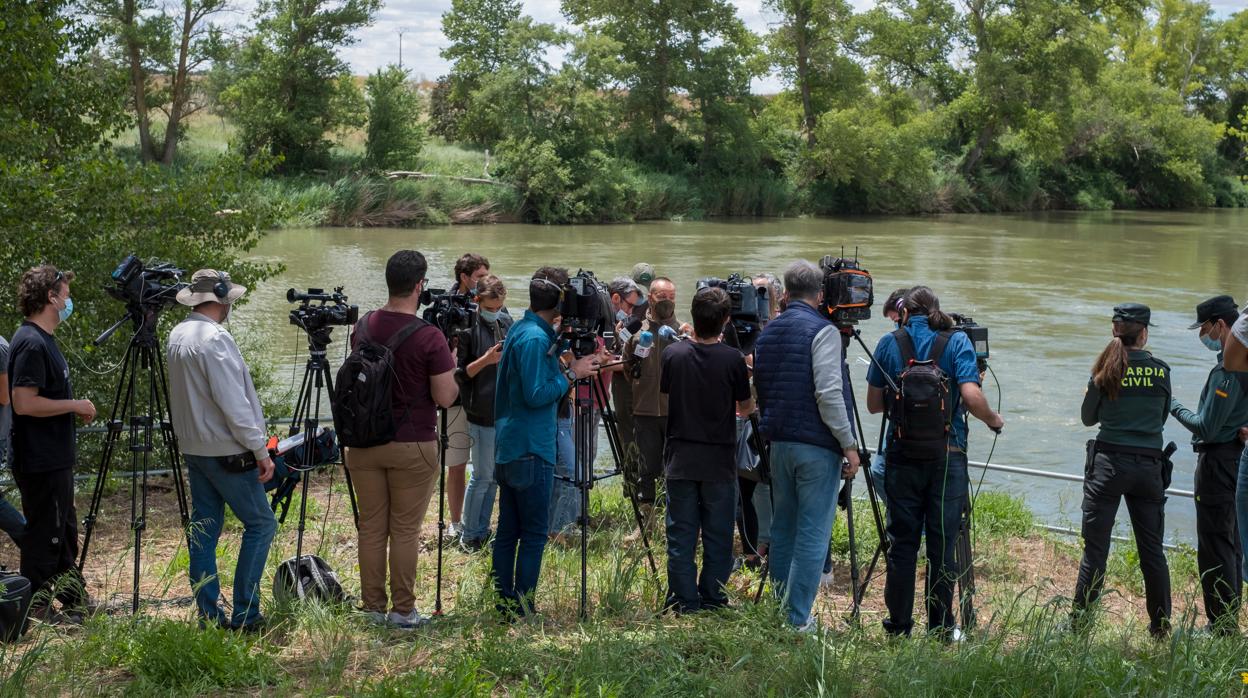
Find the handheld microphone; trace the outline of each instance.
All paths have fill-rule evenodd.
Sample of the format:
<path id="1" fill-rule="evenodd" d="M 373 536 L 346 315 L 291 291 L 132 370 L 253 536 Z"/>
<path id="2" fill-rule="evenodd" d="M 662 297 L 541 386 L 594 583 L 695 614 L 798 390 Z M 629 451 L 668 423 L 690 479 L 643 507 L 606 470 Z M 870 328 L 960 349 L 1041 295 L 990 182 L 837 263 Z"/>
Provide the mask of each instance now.
<path id="1" fill-rule="evenodd" d="M 644 330 L 638 336 L 638 343 L 633 352 L 634 356 L 643 359 L 649 356 L 654 345 L 654 335 L 650 330 Z"/>

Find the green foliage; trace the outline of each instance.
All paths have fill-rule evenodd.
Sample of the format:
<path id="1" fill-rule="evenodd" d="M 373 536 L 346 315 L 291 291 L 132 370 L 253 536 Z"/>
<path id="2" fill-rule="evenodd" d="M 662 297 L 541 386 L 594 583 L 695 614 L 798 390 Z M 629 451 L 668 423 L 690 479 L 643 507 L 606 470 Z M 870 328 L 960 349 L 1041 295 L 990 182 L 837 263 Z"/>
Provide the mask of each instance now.
<path id="1" fill-rule="evenodd" d="M 423 130 L 419 122 L 419 98 L 407 83 L 407 72 L 395 65 L 372 74 L 366 82 L 368 113 L 367 139 L 365 149 L 365 157 L 369 164 L 380 169 L 401 169 L 413 167 L 423 144 Z"/>
<path id="2" fill-rule="evenodd" d="M 352 32 L 372 21 L 381 0 L 346 0 L 338 4 L 323 0 L 265 0 L 256 8 L 257 31 L 228 54 L 228 60 L 215 69 L 225 74 L 217 78 L 228 84 L 219 95 L 223 111 L 239 126 L 239 145 L 248 156 L 263 152 L 282 158 L 282 169 L 298 172 L 326 165 L 330 144 L 326 134 L 345 127 L 361 125 L 365 109 L 362 97 L 337 49 L 353 43 Z"/>
<path id="3" fill-rule="evenodd" d="M 1035 521 L 1032 513 L 1021 499 L 1002 492 L 980 491 L 974 499 L 974 524 L 978 534 L 1001 538 L 1011 538 L 1024 537 L 1031 534 Z"/>

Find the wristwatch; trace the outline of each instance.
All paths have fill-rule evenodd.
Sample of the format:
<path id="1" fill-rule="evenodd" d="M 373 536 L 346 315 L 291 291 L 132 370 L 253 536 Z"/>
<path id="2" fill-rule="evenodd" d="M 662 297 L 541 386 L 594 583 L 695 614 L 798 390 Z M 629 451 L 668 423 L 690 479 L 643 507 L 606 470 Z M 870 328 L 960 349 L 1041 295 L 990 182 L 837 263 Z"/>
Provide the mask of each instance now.
<path id="1" fill-rule="evenodd" d="M 570 385 L 575 385 L 577 379 L 575 374 L 571 368 L 565 368 L 562 372 L 565 377 L 568 381 Z"/>

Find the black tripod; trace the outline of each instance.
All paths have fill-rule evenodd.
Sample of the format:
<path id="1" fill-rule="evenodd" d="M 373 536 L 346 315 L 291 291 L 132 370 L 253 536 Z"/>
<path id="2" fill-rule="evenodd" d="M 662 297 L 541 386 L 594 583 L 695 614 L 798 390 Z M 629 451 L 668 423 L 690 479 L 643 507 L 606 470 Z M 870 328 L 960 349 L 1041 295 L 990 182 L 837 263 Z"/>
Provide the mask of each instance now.
<path id="1" fill-rule="evenodd" d="M 569 480 L 579 492 L 577 524 L 580 530 L 580 579 L 579 618 L 584 621 L 588 616 L 587 589 L 589 504 L 591 490 L 597 482 L 621 474 L 626 454 L 619 436 L 618 425 L 611 403 L 607 400 L 602 372 L 590 377 L 578 379 L 574 385 L 575 395 L 572 417 L 574 434 L 574 460 L 573 477 Z M 602 422 L 616 467 L 613 471 L 597 475 L 593 468 L 594 441 L 597 424 L 594 402 L 601 405 Z M 634 491 L 629 498 L 651 572 L 657 576 L 657 565 L 652 552 L 644 519 Z"/>
<path id="2" fill-rule="evenodd" d="M 291 421 L 289 436 L 304 433 L 303 452 L 303 462 L 299 464 L 286 464 L 288 468 L 299 473 L 301 484 L 301 502 L 299 514 L 296 555 L 293 560 L 292 570 L 298 570 L 303 558 L 302 552 L 306 521 L 306 506 L 311 472 L 316 468 L 316 440 L 320 419 L 320 407 L 323 390 L 333 393 L 332 377 L 326 355 L 332 327 L 305 327 L 308 336 L 309 356 Z M 272 494 L 271 504 L 275 512 L 281 507 L 280 521 L 284 523 L 293 496 L 294 484 L 289 479 Z M 355 526 L 359 527 L 359 517 L 357 504 L 349 470 L 343 467 Z M 292 575 L 292 579 L 298 579 L 299 575 Z"/>
<path id="3" fill-rule="evenodd" d="M 131 459 L 131 487 L 130 510 L 134 543 L 131 611 L 137 613 L 139 605 L 139 586 L 143 532 L 146 527 L 148 475 L 151 468 L 151 455 L 154 449 L 154 433 L 158 430 L 169 464 L 179 507 L 180 520 L 190 550 L 189 528 L 190 520 L 180 454 L 171 422 L 167 418 L 169 399 L 167 374 L 156 331 L 159 307 L 134 306 L 129 309 L 128 318 L 134 322 L 137 331 L 131 338 L 122 362 L 122 372 L 117 385 L 108 422 L 106 438 L 88 513 L 83 521 L 84 534 L 78 567 L 80 577 L 84 569 L 95 524 L 98 517 L 113 454 L 124 428 L 129 428 L 128 448 Z M 97 345 L 103 342 L 124 322 L 125 318 L 95 340 Z M 146 374 L 146 390 L 136 388 L 140 371 Z"/>
<path id="4" fill-rule="evenodd" d="M 442 602 L 443 554 L 445 523 L 445 498 L 446 456 L 449 446 L 448 409 L 438 406 L 440 424 L 438 446 L 439 457 L 438 459 L 439 477 L 438 504 L 438 527 L 435 593 L 435 604 L 434 617 L 443 615 Z M 456 347 L 452 345 L 452 352 Z"/>

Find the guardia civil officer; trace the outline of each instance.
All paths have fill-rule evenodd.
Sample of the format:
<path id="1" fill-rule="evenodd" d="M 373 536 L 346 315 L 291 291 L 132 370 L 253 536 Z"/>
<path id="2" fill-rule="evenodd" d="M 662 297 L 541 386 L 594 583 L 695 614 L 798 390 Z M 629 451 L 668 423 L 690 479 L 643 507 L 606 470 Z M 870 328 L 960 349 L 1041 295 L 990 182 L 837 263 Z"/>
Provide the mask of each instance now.
<path id="1" fill-rule="evenodd" d="M 1080 413 L 1085 426 L 1101 425 L 1095 440 L 1089 442 L 1085 471 L 1082 528 L 1084 551 L 1074 595 L 1072 627 L 1079 630 L 1087 629 L 1093 608 L 1102 590 L 1112 530 L 1120 499 L 1125 498 L 1134 533 L 1146 590 L 1146 610 L 1150 618 L 1149 631 L 1156 637 L 1168 633 L 1171 604 L 1169 571 L 1163 548 L 1165 490 L 1170 484 L 1171 469 L 1168 456 L 1162 449 L 1162 434 L 1171 399 L 1170 367 L 1145 350 L 1152 313 L 1146 305 L 1126 302 L 1113 308 L 1112 338 L 1094 363 Z"/>
<path id="2" fill-rule="evenodd" d="M 1231 337 L 1231 327 L 1238 319 L 1238 309 L 1231 296 L 1219 295 L 1197 305 L 1197 321 L 1188 329 L 1198 329 L 1201 342 L 1212 352 L 1217 352 L 1217 362 L 1207 378 L 1196 413 L 1187 409 L 1175 399 L 1171 399 L 1171 414 L 1193 434 L 1192 444 L 1198 456 L 1194 482 L 1198 547 L 1197 556 L 1206 613 L 1212 632 L 1229 636 L 1237 634 L 1242 578 L 1242 549 L 1237 533 L 1235 498 L 1238 463 L 1244 445 L 1238 435 L 1238 428 L 1248 423 L 1248 374 L 1228 372 L 1223 365 L 1223 352 Z"/>

